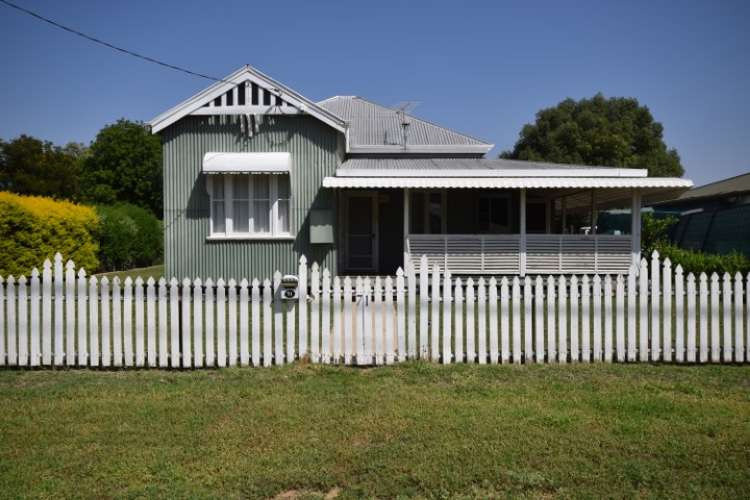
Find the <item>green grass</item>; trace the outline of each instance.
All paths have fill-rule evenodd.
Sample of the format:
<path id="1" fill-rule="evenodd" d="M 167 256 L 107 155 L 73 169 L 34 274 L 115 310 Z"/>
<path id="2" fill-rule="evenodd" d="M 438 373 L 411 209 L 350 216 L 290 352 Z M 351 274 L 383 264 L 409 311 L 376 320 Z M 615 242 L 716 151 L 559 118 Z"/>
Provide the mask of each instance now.
<path id="1" fill-rule="evenodd" d="M 0 497 L 131 497 L 252 498 L 277 496 L 319 498 L 328 493 L 339 493 L 342 498 L 380 497 L 489 498 L 610 497 L 741 498 L 750 492 L 750 368 L 731 366 L 578 365 L 572 366 L 440 366 L 418 363 L 363 370 L 298 364 L 281 368 L 199 371 L 0 371 Z"/>
<path id="2" fill-rule="evenodd" d="M 113 277 L 117 276 L 123 281 L 128 277 L 134 280 L 139 276 L 146 281 L 150 276 L 157 280 L 164 275 L 164 265 L 162 264 L 157 265 L 143 268 L 136 268 L 122 271 L 118 271 L 98 274 L 96 276 L 100 278 L 106 276 L 111 280 Z"/>

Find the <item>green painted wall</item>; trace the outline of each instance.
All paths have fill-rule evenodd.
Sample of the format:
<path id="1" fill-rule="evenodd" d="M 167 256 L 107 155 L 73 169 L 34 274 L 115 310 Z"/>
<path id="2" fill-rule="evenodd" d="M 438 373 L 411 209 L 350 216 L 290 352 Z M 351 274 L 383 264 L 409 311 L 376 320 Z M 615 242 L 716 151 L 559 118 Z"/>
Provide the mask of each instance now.
<path id="1" fill-rule="evenodd" d="M 267 116 L 258 133 L 251 138 L 242 133 L 237 117 L 224 117 L 187 117 L 162 131 L 164 174 L 164 207 L 165 271 L 167 276 L 235 279 L 271 277 L 273 272 L 296 273 L 299 255 L 306 254 L 309 262 L 316 261 L 336 273 L 336 245 L 310 245 L 308 213 L 311 208 L 335 208 L 334 192 L 321 188 L 323 178 L 334 173 L 341 160 L 339 133 L 316 119 L 308 116 Z M 291 185 L 292 189 L 291 229 L 296 238 L 292 241 L 206 241 L 209 231 L 209 202 L 204 175 L 200 171 L 204 153 L 212 152 L 290 152 L 292 159 Z"/>

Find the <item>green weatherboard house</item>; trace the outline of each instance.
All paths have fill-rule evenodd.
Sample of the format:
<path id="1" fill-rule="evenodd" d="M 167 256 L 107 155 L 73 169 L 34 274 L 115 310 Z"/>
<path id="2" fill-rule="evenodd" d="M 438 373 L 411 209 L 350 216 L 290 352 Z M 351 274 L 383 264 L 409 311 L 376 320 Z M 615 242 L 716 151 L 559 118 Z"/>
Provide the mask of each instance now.
<path id="1" fill-rule="evenodd" d="M 420 256 L 427 255 L 430 262 L 458 274 L 507 275 L 622 272 L 640 258 L 640 217 L 631 217 L 630 228 L 605 233 L 597 231 L 597 211 L 625 207 L 638 215 L 642 203 L 671 198 L 693 185 L 688 179 L 649 178 L 645 169 L 561 165 L 484 158 L 494 145 L 355 96 L 336 96 L 316 103 L 247 65 L 149 122 L 153 132 L 162 138 L 164 169 L 165 274 L 172 277 L 270 278 L 275 271 L 294 273 L 300 254 L 330 269 L 333 274 L 391 274 L 410 261 L 417 270 Z"/>

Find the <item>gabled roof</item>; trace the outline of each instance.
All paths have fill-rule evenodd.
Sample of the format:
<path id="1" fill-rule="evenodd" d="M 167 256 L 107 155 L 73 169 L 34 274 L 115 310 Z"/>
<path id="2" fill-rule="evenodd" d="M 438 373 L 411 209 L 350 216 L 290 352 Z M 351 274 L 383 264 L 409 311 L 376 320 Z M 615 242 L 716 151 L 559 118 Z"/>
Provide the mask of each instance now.
<path id="1" fill-rule="evenodd" d="M 405 113 L 401 113 L 397 111 L 356 96 L 336 96 L 317 103 L 322 107 L 349 123 L 348 147 L 349 153 L 427 153 L 484 154 L 495 146 L 481 140 L 434 124 Z M 404 128 L 406 128 L 406 144 L 404 142 Z M 408 122 L 407 127 L 401 125 Z"/>
<path id="2" fill-rule="evenodd" d="M 713 197 L 746 192 L 750 192 L 750 172 L 694 188 L 684 193 L 678 198 L 670 202 L 679 202 L 701 198 Z"/>
<path id="3" fill-rule="evenodd" d="M 335 129 L 345 133 L 347 128 L 344 120 L 293 90 L 269 77 L 251 66 L 246 65 L 202 91 L 156 117 L 149 122 L 153 133 L 157 133 L 175 122 L 212 102 L 244 82 L 249 81 L 268 91 L 293 107 L 322 121 Z"/>

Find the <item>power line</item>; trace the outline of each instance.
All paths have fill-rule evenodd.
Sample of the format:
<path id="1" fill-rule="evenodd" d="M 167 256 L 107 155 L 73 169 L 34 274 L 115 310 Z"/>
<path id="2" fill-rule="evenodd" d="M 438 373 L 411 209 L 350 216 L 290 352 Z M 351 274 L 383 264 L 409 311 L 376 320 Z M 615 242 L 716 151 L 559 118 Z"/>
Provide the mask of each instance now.
<path id="1" fill-rule="evenodd" d="M 185 73 L 194 76 L 218 82 L 231 83 L 225 80 L 200 73 L 164 62 L 132 51 L 112 44 L 74 29 L 66 26 L 32 11 L 6 0 L 0 0 L 0 3 L 47 23 L 53 26 L 95 43 L 120 52 L 167 68 Z"/>

